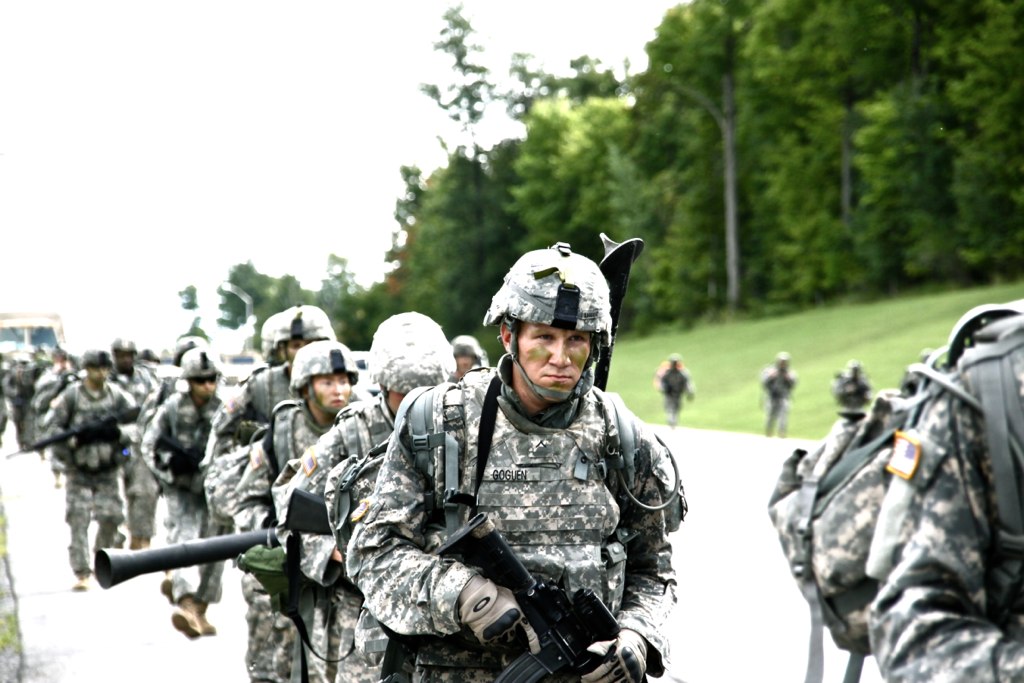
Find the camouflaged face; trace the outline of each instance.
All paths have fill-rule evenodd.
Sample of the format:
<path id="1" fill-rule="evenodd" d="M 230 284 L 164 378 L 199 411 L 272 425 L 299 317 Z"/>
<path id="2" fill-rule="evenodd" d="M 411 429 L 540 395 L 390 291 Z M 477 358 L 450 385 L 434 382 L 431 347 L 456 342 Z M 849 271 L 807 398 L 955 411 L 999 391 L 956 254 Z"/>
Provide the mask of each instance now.
<path id="1" fill-rule="evenodd" d="M 493 298 L 483 321 L 485 325 L 498 325 L 507 317 L 528 322 L 551 324 L 555 321 L 555 307 L 560 286 L 573 287 L 580 291 L 576 330 L 598 332 L 603 343 L 608 343 L 612 324 L 608 284 L 596 263 L 579 254 L 562 252 L 555 248 L 527 252 L 516 262 L 506 275 L 502 286 Z"/>
<path id="2" fill-rule="evenodd" d="M 431 386 L 444 382 L 456 369 L 451 347 L 440 326 L 429 317 L 415 312 L 396 314 L 381 323 L 374 335 L 370 351 L 370 361 L 373 378 L 380 386 L 399 393 L 407 393 L 418 386 Z"/>

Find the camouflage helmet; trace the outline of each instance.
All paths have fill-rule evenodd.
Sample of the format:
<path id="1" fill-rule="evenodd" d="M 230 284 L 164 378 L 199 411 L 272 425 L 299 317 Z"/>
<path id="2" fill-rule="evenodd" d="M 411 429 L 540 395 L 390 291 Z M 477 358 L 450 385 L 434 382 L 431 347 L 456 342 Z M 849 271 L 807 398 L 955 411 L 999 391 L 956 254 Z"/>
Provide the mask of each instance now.
<path id="1" fill-rule="evenodd" d="M 208 347 L 202 346 L 186 350 L 181 359 L 182 377 L 186 379 L 194 379 L 216 377 L 221 373 L 212 352 Z"/>
<path id="2" fill-rule="evenodd" d="M 559 328 L 593 332 L 598 335 L 599 343 L 609 345 L 612 324 L 609 290 L 607 283 L 597 264 L 588 258 L 572 252 L 568 243 L 558 243 L 549 248 L 527 252 L 512 267 L 506 275 L 502 286 L 494 296 L 483 321 L 484 325 L 499 325 L 507 319 L 546 324 Z"/>
<path id="3" fill-rule="evenodd" d="M 275 319 L 273 342 L 274 347 L 283 342 L 294 339 L 300 339 L 308 341 L 328 340 L 333 341 L 338 340 L 327 314 L 321 308 L 310 305 L 296 305 L 271 317 Z"/>
<path id="4" fill-rule="evenodd" d="M 861 371 L 862 367 L 861 363 L 855 359 L 851 359 L 846 363 L 847 370 L 851 371 Z"/>
<path id="5" fill-rule="evenodd" d="M 276 337 L 278 332 L 279 320 L 284 312 L 279 312 L 269 316 L 264 322 L 261 327 L 260 334 L 262 355 L 266 359 L 270 359 L 274 352 L 276 344 Z"/>
<path id="6" fill-rule="evenodd" d="M 207 340 L 198 336 L 183 336 L 176 341 L 173 359 L 174 365 L 181 367 L 184 354 L 188 351 L 195 348 L 207 348 L 208 344 Z"/>
<path id="7" fill-rule="evenodd" d="M 290 383 L 290 389 L 296 395 L 317 375 L 328 375 L 338 373 L 347 373 L 350 384 L 355 385 L 358 381 L 358 368 L 354 357 L 350 349 L 342 343 L 330 340 L 320 340 L 308 344 L 297 352 L 291 366 Z"/>
<path id="8" fill-rule="evenodd" d="M 133 340 L 123 337 L 116 337 L 111 344 L 111 351 L 116 353 L 118 351 L 125 351 L 135 353 L 137 353 L 137 348 L 135 343 Z"/>
<path id="9" fill-rule="evenodd" d="M 453 356 L 458 357 L 466 356 L 473 357 L 477 365 L 489 365 L 489 358 L 477 339 L 470 335 L 459 335 L 454 337 L 451 343 Z"/>
<path id="10" fill-rule="evenodd" d="M 91 349 L 84 352 L 82 359 L 82 367 L 113 368 L 111 356 L 109 352 L 102 349 Z"/>
<path id="11" fill-rule="evenodd" d="M 392 316 L 380 324 L 374 334 L 370 350 L 370 362 L 373 378 L 383 389 L 404 394 L 420 386 L 433 386 L 444 382 L 456 370 L 452 348 L 439 325 L 429 317 L 416 312 L 407 312 Z"/>

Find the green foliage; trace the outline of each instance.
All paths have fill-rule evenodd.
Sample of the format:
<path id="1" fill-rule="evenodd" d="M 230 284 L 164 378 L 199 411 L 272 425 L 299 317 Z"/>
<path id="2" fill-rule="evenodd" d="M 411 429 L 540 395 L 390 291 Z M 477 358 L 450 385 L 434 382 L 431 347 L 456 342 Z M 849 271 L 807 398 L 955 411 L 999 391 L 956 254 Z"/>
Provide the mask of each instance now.
<path id="1" fill-rule="evenodd" d="M 909 296 L 871 304 L 841 305 L 767 319 L 725 323 L 703 324 L 689 330 L 666 328 L 644 338 L 624 335 L 616 345 L 608 388 L 621 394 L 629 406 L 645 421 L 665 424 L 660 395 L 653 385 L 655 368 L 671 353 L 680 353 L 698 388 L 694 402 L 685 404 L 680 423 L 688 427 L 755 433 L 763 432 L 763 414 L 760 403 L 759 372 L 782 349 L 790 353 L 799 381 L 794 393 L 790 422 L 790 437 L 815 439 L 823 437 L 836 417 L 837 408 L 829 389 L 832 378 L 852 357 L 861 361 L 875 390 L 899 386 L 907 365 L 919 361 L 921 349 L 943 347 L 959 317 L 975 305 L 1024 299 L 1024 280 L 1012 284 L 959 290 L 938 294 Z"/>

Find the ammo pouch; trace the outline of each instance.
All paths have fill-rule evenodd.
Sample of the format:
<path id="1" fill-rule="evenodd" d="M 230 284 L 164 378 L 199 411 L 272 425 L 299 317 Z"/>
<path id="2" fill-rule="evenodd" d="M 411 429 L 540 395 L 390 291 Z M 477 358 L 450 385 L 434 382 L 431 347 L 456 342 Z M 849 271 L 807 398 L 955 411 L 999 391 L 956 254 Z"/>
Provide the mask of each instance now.
<path id="1" fill-rule="evenodd" d="M 238 568 L 256 578 L 270 597 L 273 609 L 279 612 L 284 613 L 288 597 L 288 578 L 286 570 L 286 555 L 284 547 L 276 547 L 272 548 L 257 544 L 238 557 L 236 561 Z"/>

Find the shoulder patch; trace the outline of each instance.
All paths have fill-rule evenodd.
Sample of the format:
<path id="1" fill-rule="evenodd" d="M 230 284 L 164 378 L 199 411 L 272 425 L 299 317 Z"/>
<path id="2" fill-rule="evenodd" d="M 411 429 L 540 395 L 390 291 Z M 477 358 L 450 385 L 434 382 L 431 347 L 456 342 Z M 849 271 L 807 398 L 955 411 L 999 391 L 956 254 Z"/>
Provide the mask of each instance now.
<path id="1" fill-rule="evenodd" d="M 316 460 L 315 446 L 310 446 L 305 451 L 301 459 L 302 466 L 305 474 L 308 478 L 317 469 L 318 465 L 317 458 Z"/>
<path id="2" fill-rule="evenodd" d="M 370 499 L 362 499 L 350 516 L 350 523 L 356 523 L 362 519 L 370 508 L 371 503 Z"/>
<path id="3" fill-rule="evenodd" d="M 886 468 L 887 471 L 906 480 L 910 480 L 917 470 L 921 456 L 921 442 L 914 434 L 896 430 L 892 456 Z"/>
<path id="4" fill-rule="evenodd" d="M 259 469 L 265 463 L 263 448 L 261 443 L 255 443 L 250 451 L 250 465 L 253 470 Z"/>

